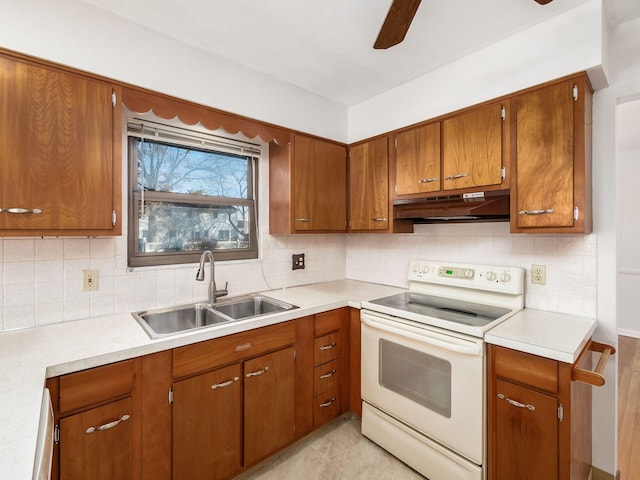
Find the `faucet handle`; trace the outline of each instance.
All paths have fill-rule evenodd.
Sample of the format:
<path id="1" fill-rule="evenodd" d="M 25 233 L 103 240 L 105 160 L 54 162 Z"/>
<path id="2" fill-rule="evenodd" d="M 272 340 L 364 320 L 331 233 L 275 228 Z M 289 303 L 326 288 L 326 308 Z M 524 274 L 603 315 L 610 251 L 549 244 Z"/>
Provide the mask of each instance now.
<path id="1" fill-rule="evenodd" d="M 216 298 L 228 295 L 228 282 L 229 281 L 225 282 L 225 286 L 224 289 L 220 290 L 215 290 L 215 292 L 214 293 Z"/>

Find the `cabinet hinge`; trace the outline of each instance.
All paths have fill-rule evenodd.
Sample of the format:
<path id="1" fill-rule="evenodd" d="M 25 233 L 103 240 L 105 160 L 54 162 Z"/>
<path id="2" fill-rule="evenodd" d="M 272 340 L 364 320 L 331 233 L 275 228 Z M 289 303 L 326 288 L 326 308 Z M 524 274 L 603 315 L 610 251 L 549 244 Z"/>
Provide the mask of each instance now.
<path id="1" fill-rule="evenodd" d="M 397 195 L 397 183 L 394 187 L 394 191 Z"/>
<path id="2" fill-rule="evenodd" d="M 579 217 L 579 209 L 576 205 L 576 207 L 574 207 L 574 213 L 573 218 L 574 216 L 574 221 L 578 221 Z"/>
<path id="3" fill-rule="evenodd" d="M 397 137 L 395 137 L 394 140 L 394 146 L 397 151 Z"/>
<path id="4" fill-rule="evenodd" d="M 573 100 L 576 101 L 578 100 L 578 91 L 579 93 L 578 87 L 577 85 L 573 85 Z"/>
<path id="5" fill-rule="evenodd" d="M 117 214 L 115 210 L 115 208 L 112 212 L 112 224 L 114 227 L 117 223 Z"/>
<path id="6" fill-rule="evenodd" d="M 506 120 L 506 108 L 503 106 L 501 106 L 501 118 L 503 121 Z"/>
<path id="7" fill-rule="evenodd" d="M 55 444 L 59 444 L 60 442 L 60 430 L 59 425 L 55 425 L 54 428 L 54 442 Z"/>
<path id="8" fill-rule="evenodd" d="M 293 355 L 294 361 L 297 357 L 297 352 L 295 348 L 294 347 L 293 353 Z"/>
<path id="9" fill-rule="evenodd" d="M 559 404 L 558 409 L 558 417 L 559 421 L 563 421 L 563 408 L 562 404 Z"/>
<path id="10" fill-rule="evenodd" d="M 174 400 L 173 390 L 174 389 L 170 388 L 168 394 L 168 402 L 171 406 L 172 405 Z"/>
<path id="11" fill-rule="evenodd" d="M 112 91 L 112 106 L 115 107 L 117 103 L 116 91 Z"/>
<path id="12" fill-rule="evenodd" d="M 504 165 L 501 169 L 501 177 L 503 181 L 506 177 L 506 168 Z"/>

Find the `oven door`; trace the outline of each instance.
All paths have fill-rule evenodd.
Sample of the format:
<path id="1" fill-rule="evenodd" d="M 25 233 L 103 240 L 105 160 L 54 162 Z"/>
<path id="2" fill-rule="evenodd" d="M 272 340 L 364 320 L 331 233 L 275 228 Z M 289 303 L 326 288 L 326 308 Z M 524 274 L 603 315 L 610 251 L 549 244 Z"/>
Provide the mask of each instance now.
<path id="1" fill-rule="evenodd" d="M 484 455 L 484 346 L 482 339 L 463 335 L 368 311 L 361 311 L 362 331 L 362 396 L 363 400 L 439 443 L 465 457 L 477 465 L 483 465 Z"/>

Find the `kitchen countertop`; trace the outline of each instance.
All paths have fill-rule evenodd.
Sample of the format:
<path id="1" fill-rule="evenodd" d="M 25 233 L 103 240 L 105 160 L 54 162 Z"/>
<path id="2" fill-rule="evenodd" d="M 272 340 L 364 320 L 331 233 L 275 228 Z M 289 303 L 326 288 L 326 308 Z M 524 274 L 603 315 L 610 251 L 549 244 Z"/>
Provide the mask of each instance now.
<path id="1" fill-rule="evenodd" d="M 0 444 L 0 477 L 4 480 L 27 480 L 32 478 L 43 389 L 48 378 L 102 365 L 281 322 L 345 306 L 360 308 L 360 302 L 400 292 L 400 288 L 349 280 L 342 280 L 312 285 L 269 291 L 262 294 L 297 305 L 298 309 L 179 334 L 152 340 L 132 316 L 128 313 L 0 333 L 0 421 L 2 436 Z"/>
<path id="2" fill-rule="evenodd" d="M 405 291 L 401 288 L 350 280 L 342 280 L 332 282 L 260 292 L 270 297 L 297 305 L 298 309 L 179 334 L 152 340 L 129 313 L 0 333 L 0 410 L 2 430 L 2 442 L 0 446 L 0 478 L 8 480 L 26 480 L 32 478 L 43 386 L 48 378 L 231 334 L 273 324 L 346 306 L 360 308 L 362 302 Z M 488 332 L 485 337 L 486 342 L 572 363 L 597 326 L 596 320 L 525 309 Z"/>
<path id="3" fill-rule="evenodd" d="M 576 361 L 580 353 L 597 328 L 597 320 L 563 314 L 527 309 L 525 309 L 488 331 L 485 336 L 485 342 L 492 344 L 502 346 L 571 364 Z"/>

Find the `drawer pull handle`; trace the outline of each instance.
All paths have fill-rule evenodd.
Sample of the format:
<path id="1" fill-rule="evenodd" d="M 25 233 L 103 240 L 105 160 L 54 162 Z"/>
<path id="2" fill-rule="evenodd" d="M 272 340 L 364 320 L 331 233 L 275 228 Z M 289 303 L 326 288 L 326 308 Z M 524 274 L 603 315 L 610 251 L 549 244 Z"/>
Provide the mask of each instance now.
<path id="1" fill-rule="evenodd" d="M 537 209 L 535 210 L 524 210 L 518 211 L 519 215 L 536 215 L 549 214 L 553 214 L 555 210 L 551 209 Z"/>
<path id="2" fill-rule="evenodd" d="M 336 374 L 336 370 L 334 368 L 332 371 L 322 375 L 320 375 L 319 379 L 324 379 L 329 378 Z"/>
<path id="3" fill-rule="evenodd" d="M 374 222 L 386 222 L 388 220 L 387 217 L 375 217 L 371 219 Z"/>
<path id="4" fill-rule="evenodd" d="M 592 351 L 601 352 L 600 358 L 594 371 L 577 368 L 574 366 L 572 370 L 572 380 L 579 381 L 596 386 L 601 386 L 605 384 L 605 380 L 602 374 L 608 360 L 609 356 L 616 353 L 615 347 L 607 344 L 591 341 L 585 351 Z"/>
<path id="5" fill-rule="evenodd" d="M 430 183 L 434 182 L 439 181 L 439 178 L 435 177 L 437 178 L 425 178 L 418 180 L 418 183 Z"/>
<path id="6" fill-rule="evenodd" d="M 525 404 L 509 398 L 502 394 L 498 394 L 497 396 L 501 399 L 506 401 L 510 404 L 519 408 L 525 408 L 531 411 L 535 411 L 535 407 L 533 405 L 529 404 Z"/>
<path id="7" fill-rule="evenodd" d="M 319 407 L 324 408 L 331 406 L 336 400 L 336 399 L 337 398 L 333 397 L 331 399 L 326 402 L 320 404 Z"/>
<path id="8" fill-rule="evenodd" d="M 225 382 L 220 383 L 211 385 L 211 389 L 214 390 L 218 388 L 223 388 L 228 386 L 239 380 L 239 377 L 236 376 L 231 379 Z"/>
<path id="9" fill-rule="evenodd" d="M 251 348 L 253 346 L 249 343 L 244 343 L 246 344 L 239 345 L 235 347 L 235 351 L 238 352 L 247 350 Z"/>
<path id="10" fill-rule="evenodd" d="M 11 214 L 30 214 L 28 213 L 37 214 L 42 214 L 43 212 L 42 210 L 37 208 L 33 209 L 17 208 L 10 208 L 6 209 L 0 209 L 0 212 L 5 212 Z"/>
<path id="11" fill-rule="evenodd" d="M 332 349 L 333 348 L 337 345 L 336 342 L 331 343 L 331 344 L 320 347 L 319 349 L 323 351 Z"/>
<path id="12" fill-rule="evenodd" d="M 310 218 L 295 218 L 296 221 L 301 222 L 310 222 Z"/>
<path id="13" fill-rule="evenodd" d="M 468 177 L 469 175 L 469 173 L 462 173 L 458 174 L 455 174 L 448 176 L 445 177 L 445 180 L 453 180 L 461 178 Z"/>
<path id="14" fill-rule="evenodd" d="M 110 429 L 118 425 L 118 424 L 127 420 L 130 418 L 130 415 L 126 414 L 116 420 L 100 426 L 99 427 L 95 427 L 91 426 L 85 430 L 85 433 L 89 434 L 94 432 L 97 431 L 102 431 Z"/>
<path id="15" fill-rule="evenodd" d="M 263 374 L 268 371 L 269 371 L 269 367 L 267 366 L 262 369 L 257 371 L 248 373 L 244 376 L 248 377 L 246 378 L 258 376 Z"/>

